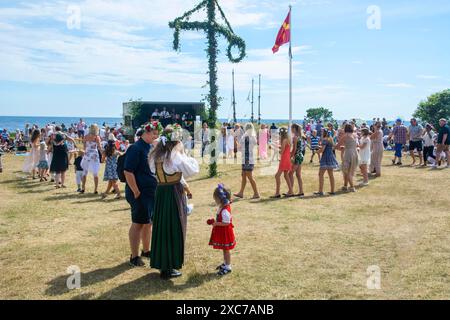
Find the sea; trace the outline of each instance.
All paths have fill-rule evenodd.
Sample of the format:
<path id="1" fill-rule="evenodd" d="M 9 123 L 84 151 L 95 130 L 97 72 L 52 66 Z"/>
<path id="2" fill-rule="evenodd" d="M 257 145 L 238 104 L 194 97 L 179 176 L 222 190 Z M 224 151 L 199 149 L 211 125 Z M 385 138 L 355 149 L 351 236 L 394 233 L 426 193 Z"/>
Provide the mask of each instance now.
<path id="1" fill-rule="evenodd" d="M 39 127 L 44 127 L 49 124 L 53 124 L 58 125 L 64 124 L 68 126 L 79 122 L 80 117 L 35 117 L 13 116 L 0 116 L 0 129 L 6 129 L 9 131 L 16 131 L 17 129 L 24 130 L 26 124 L 35 125 Z M 123 122 L 123 118 L 99 117 L 83 117 L 83 121 L 88 125 L 94 124 L 103 125 L 104 122 L 108 126 L 118 125 Z"/>
<path id="2" fill-rule="evenodd" d="M 0 129 L 6 129 L 11 132 L 19 129 L 23 131 L 27 123 L 31 125 L 36 125 L 40 127 L 43 127 L 49 124 L 59 125 L 64 124 L 68 127 L 72 124 L 78 123 L 81 117 L 41 117 L 9 116 L 0 116 Z M 115 127 L 123 123 L 123 119 L 119 117 L 83 117 L 83 120 L 88 126 L 92 124 L 97 124 L 101 126 L 104 124 L 110 127 Z M 286 119 L 262 119 L 261 123 L 270 125 L 273 123 L 279 124 L 281 123 L 286 124 L 290 121 Z M 244 123 L 249 122 L 249 119 L 236 119 L 240 123 Z M 294 120 L 294 122 L 303 123 L 302 119 Z M 229 121 L 226 119 L 219 119 L 221 123 Z M 368 125 L 372 125 L 372 121 L 365 121 Z"/>

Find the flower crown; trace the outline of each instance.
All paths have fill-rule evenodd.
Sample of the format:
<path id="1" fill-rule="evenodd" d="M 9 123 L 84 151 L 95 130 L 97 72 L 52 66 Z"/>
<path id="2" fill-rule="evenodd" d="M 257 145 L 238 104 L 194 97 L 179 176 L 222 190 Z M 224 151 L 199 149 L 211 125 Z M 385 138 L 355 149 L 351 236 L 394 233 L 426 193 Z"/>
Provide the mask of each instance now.
<path id="1" fill-rule="evenodd" d="M 283 127 L 279 129 L 280 134 L 283 133 L 288 133 L 288 129 L 284 127 Z"/>
<path id="2" fill-rule="evenodd" d="M 167 142 L 171 142 L 182 141 L 183 135 L 182 128 L 179 124 L 175 124 L 167 127 L 170 129 L 172 129 L 172 132 L 169 132 L 165 131 L 162 133 L 160 138 L 162 143 L 165 145 Z"/>
<path id="3" fill-rule="evenodd" d="M 148 132 L 150 132 L 154 130 L 157 130 L 159 133 L 160 135 L 163 131 L 163 128 L 160 122 L 156 121 L 152 122 L 149 122 L 142 126 L 142 130 L 143 129 Z"/>

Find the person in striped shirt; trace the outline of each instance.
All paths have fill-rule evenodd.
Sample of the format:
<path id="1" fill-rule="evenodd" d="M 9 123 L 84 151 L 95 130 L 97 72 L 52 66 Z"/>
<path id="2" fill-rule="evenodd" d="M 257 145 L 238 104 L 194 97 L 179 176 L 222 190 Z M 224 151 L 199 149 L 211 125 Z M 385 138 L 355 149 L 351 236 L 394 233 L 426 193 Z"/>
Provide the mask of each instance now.
<path id="1" fill-rule="evenodd" d="M 316 154 L 318 155 L 319 160 L 319 162 L 321 157 L 319 152 L 320 148 L 319 137 L 317 134 L 317 130 L 313 130 L 311 135 L 309 138 L 309 143 L 312 154 L 311 158 L 310 163 L 313 163 L 313 159 Z"/>

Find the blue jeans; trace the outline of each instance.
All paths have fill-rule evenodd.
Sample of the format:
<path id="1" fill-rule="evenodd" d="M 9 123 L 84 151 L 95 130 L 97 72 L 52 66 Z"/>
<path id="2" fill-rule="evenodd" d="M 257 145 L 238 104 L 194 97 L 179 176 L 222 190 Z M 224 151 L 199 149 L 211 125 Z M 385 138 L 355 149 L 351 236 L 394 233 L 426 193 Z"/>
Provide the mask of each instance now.
<path id="1" fill-rule="evenodd" d="M 399 158 L 402 158 L 402 154 L 403 144 L 397 143 L 395 145 L 395 156 Z"/>

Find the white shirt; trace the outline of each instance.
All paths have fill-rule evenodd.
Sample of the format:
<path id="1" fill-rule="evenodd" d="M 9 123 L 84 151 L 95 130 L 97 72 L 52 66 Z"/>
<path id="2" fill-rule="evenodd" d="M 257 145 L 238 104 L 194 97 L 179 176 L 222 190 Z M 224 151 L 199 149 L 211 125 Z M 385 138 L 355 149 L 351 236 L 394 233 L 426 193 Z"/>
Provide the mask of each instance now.
<path id="1" fill-rule="evenodd" d="M 155 112 L 152 113 L 152 117 L 159 117 L 160 115 L 160 113 L 155 111 Z"/>
<path id="2" fill-rule="evenodd" d="M 435 133 L 431 130 L 429 133 L 427 132 L 424 133 L 422 137 L 424 141 L 424 146 L 427 147 L 434 146 L 434 137 Z"/>
<path id="3" fill-rule="evenodd" d="M 222 223 L 226 223 L 227 224 L 231 223 L 231 213 L 226 209 L 220 209 L 217 211 L 223 210 L 220 213 L 222 217 Z"/>
<path id="4" fill-rule="evenodd" d="M 166 118 L 170 118 L 170 116 L 169 112 L 165 111 L 163 111 L 160 113 L 160 117 Z"/>
<path id="5" fill-rule="evenodd" d="M 111 141 L 116 141 L 117 140 L 114 134 L 112 133 L 111 132 L 108 136 L 108 140 Z"/>
<path id="6" fill-rule="evenodd" d="M 249 164 L 255 164 L 254 155 L 254 149 L 257 144 L 257 142 L 256 137 L 249 135 L 244 135 L 241 139 L 239 143 L 240 150 L 242 154 L 242 163 L 246 165 L 246 151 L 248 151 L 248 158 Z M 246 150 L 246 147 L 245 142 L 247 136 L 249 139 L 248 150 Z"/>
<path id="7" fill-rule="evenodd" d="M 201 133 L 201 140 L 204 144 L 205 143 L 209 142 L 210 138 L 209 140 L 209 130 L 208 127 L 205 131 L 205 129 L 202 129 L 200 135 Z"/>
<path id="8" fill-rule="evenodd" d="M 181 183 L 186 186 L 185 178 L 189 178 L 199 173 L 200 169 L 197 160 L 191 157 L 189 157 L 185 154 L 178 151 L 172 151 L 171 155 L 169 159 L 164 159 L 163 166 L 164 171 L 169 175 L 173 174 L 177 172 L 182 172 L 182 179 Z M 150 169 L 152 173 L 156 173 L 156 167 L 154 159 L 150 158 L 149 163 Z"/>

